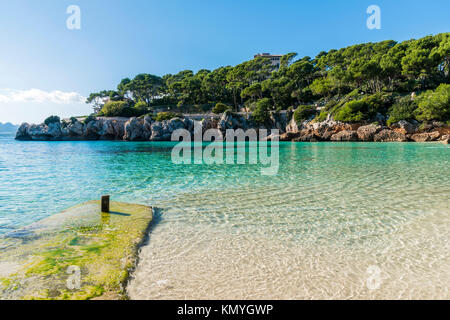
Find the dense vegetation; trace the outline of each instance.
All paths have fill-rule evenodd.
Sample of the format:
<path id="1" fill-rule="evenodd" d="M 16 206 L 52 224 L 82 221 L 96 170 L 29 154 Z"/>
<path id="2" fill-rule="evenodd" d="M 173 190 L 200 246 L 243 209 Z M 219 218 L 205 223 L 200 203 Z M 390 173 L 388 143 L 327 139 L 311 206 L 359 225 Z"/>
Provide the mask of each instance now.
<path id="1" fill-rule="evenodd" d="M 391 40 L 375 43 L 360 44 L 337 50 L 319 53 L 314 59 L 307 57 L 296 59 L 297 53 L 290 53 L 283 56 L 279 70 L 275 70 L 267 58 L 259 57 L 232 67 L 222 67 L 212 71 L 202 69 L 196 73 L 189 70 L 182 71 L 174 75 L 170 74 L 160 77 L 148 74 L 141 74 L 132 79 L 122 79 L 116 90 L 104 91 L 90 95 L 86 102 L 93 104 L 95 113 L 106 116 L 139 116 L 160 109 L 176 112 L 209 112 L 220 113 L 229 109 L 253 111 L 255 120 L 262 123 L 266 121 L 270 111 L 296 108 L 295 118 L 299 121 L 315 117 L 319 120 L 325 120 L 329 114 L 337 120 L 349 122 L 374 121 L 382 115 L 389 117 L 388 123 L 404 119 L 424 121 L 437 120 L 450 121 L 450 33 L 429 36 L 416 40 L 410 40 L 399 43 Z"/>
<path id="2" fill-rule="evenodd" d="M 60 123 L 60 118 L 57 116 L 53 116 L 55 115 L 51 116 L 50 116 L 44 120 L 44 124 L 48 126 L 49 124 L 54 123 Z"/>

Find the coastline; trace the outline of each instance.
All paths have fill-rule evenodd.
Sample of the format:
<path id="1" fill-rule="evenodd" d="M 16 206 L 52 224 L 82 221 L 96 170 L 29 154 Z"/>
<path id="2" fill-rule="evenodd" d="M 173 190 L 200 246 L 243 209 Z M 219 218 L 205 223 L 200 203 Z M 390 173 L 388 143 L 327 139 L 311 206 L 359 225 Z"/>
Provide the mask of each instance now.
<path id="1" fill-rule="evenodd" d="M 379 122 L 371 123 L 364 122 L 358 123 L 348 123 L 336 121 L 330 118 L 321 122 L 310 120 L 298 122 L 294 119 L 292 112 L 271 112 L 270 121 L 263 125 L 256 123 L 252 118 L 252 114 L 226 112 L 221 115 L 188 115 L 172 118 L 171 120 L 155 121 L 152 117 L 110 118 L 102 117 L 93 119 L 87 123 L 76 120 L 69 124 L 58 122 L 47 124 L 33 124 L 23 123 L 18 130 L 14 139 L 24 141 L 90 141 L 101 140 L 124 141 L 171 141 L 172 134 L 179 129 L 187 130 L 194 137 L 194 131 L 201 128 L 202 134 L 211 129 L 220 133 L 225 139 L 227 130 L 254 130 L 261 140 L 273 140 L 299 142 L 319 142 L 323 141 L 342 142 L 424 142 L 441 141 L 447 145 L 450 141 L 450 125 L 437 121 L 420 123 L 416 121 L 410 122 L 403 120 L 388 126 Z M 270 130 L 277 129 L 279 134 L 266 136 L 260 130 Z"/>

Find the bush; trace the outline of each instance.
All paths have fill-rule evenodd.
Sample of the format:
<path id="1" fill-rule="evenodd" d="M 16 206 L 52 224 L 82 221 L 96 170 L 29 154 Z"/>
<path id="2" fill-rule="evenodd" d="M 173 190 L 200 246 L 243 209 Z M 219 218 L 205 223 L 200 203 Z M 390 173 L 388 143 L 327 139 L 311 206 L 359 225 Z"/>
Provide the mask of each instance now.
<path id="1" fill-rule="evenodd" d="M 223 103 L 220 102 L 215 105 L 216 106 L 212 109 L 212 113 L 217 114 L 221 114 L 225 112 L 227 110 L 231 110 L 231 107 Z"/>
<path id="2" fill-rule="evenodd" d="M 78 121 L 77 118 L 73 117 L 71 117 L 70 120 L 71 124 L 74 124 Z"/>
<path id="3" fill-rule="evenodd" d="M 389 117 L 387 121 L 387 125 L 392 125 L 392 124 L 402 120 L 411 120 L 415 119 L 415 110 L 418 108 L 415 102 L 411 100 L 410 96 L 405 96 L 397 101 L 390 109 L 388 113 Z"/>
<path id="4" fill-rule="evenodd" d="M 49 124 L 54 123 L 60 123 L 60 118 L 57 116 L 51 116 L 49 117 L 44 120 L 44 124 L 48 126 Z"/>
<path id="5" fill-rule="evenodd" d="M 140 116 L 148 113 L 149 111 L 148 104 L 142 101 L 138 101 L 132 108 L 136 115 L 136 116 Z"/>
<path id="6" fill-rule="evenodd" d="M 359 95 L 356 90 L 355 90 L 350 93 L 336 105 L 331 109 L 335 120 L 345 122 L 359 122 L 374 119 L 377 113 L 386 114 L 388 109 L 388 106 L 392 104 L 392 95 L 380 92 L 372 95 L 364 96 Z"/>
<path id="7" fill-rule="evenodd" d="M 86 125 L 91 122 L 94 121 L 96 121 L 96 117 L 94 115 L 90 115 L 84 119 L 83 122 Z"/>
<path id="8" fill-rule="evenodd" d="M 324 110 L 322 110 L 319 115 L 317 115 L 315 119 L 317 122 L 321 122 L 326 120 L 328 116 L 328 112 Z"/>
<path id="9" fill-rule="evenodd" d="M 311 118 L 316 112 L 315 107 L 312 106 L 302 105 L 295 110 L 293 116 L 296 122 L 298 123 Z"/>
<path id="10" fill-rule="evenodd" d="M 127 110 L 123 110 L 128 107 L 126 102 L 122 101 L 108 101 L 102 108 L 99 114 L 100 115 L 107 117 L 123 116 L 123 112 Z"/>
<path id="11" fill-rule="evenodd" d="M 256 105 L 256 107 L 252 114 L 252 117 L 255 122 L 261 124 L 265 124 L 269 122 L 270 118 L 270 114 L 269 109 L 270 111 L 271 105 L 270 101 L 267 97 L 263 99 L 259 100 Z"/>
<path id="12" fill-rule="evenodd" d="M 388 106 L 392 104 L 392 95 L 383 93 L 376 93 L 376 94 L 368 96 L 363 99 L 362 99 L 366 105 L 366 118 L 370 118 L 375 116 L 378 113 L 382 114 L 386 114 L 388 110 Z"/>
<path id="13" fill-rule="evenodd" d="M 148 107 L 146 103 L 141 101 L 137 103 L 132 107 L 129 106 L 127 102 L 123 101 L 110 101 L 105 104 L 101 110 L 98 115 L 108 117 L 138 117 L 149 112 Z"/>
<path id="14" fill-rule="evenodd" d="M 423 121 L 428 121 L 435 120 L 446 121 L 450 119 L 450 84 L 442 84 L 435 90 L 429 90 L 423 93 L 417 98 L 418 106 L 416 113 L 417 113 L 417 119 Z"/>
<path id="15" fill-rule="evenodd" d="M 366 112 L 367 107 L 366 103 L 362 100 L 356 100 L 348 102 L 344 105 L 344 106 L 340 108 L 334 116 L 335 121 L 348 122 L 359 122 L 365 119 L 364 112 L 365 110 Z"/>
<path id="16" fill-rule="evenodd" d="M 181 114 L 170 112 L 159 112 L 155 118 L 155 122 L 156 121 L 160 122 L 166 120 L 170 120 L 174 118 L 181 118 L 182 116 Z"/>

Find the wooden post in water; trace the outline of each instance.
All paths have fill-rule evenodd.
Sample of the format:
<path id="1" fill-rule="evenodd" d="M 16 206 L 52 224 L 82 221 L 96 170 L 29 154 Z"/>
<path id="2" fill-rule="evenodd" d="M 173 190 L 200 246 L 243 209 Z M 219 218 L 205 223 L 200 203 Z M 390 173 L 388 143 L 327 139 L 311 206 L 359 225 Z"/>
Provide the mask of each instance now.
<path id="1" fill-rule="evenodd" d="M 108 195 L 101 197 L 101 212 L 109 213 L 110 211 L 110 196 Z"/>

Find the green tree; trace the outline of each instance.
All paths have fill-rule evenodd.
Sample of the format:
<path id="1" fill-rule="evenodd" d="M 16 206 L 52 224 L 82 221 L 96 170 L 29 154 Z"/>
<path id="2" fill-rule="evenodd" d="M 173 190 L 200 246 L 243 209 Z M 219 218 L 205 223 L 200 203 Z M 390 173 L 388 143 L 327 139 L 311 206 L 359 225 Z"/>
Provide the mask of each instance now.
<path id="1" fill-rule="evenodd" d="M 130 107 L 141 101 L 149 107 L 154 106 L 166 106 L 170 108 L 176 105 L 191 110 L 199 106 L 206 111 L 219 102 L 233 106 L 235 111 L 244 106 L 255 110 L 259 101 L 268 98 L 272 109 L 283 109 L 313 103 L 327 104 L 321 118 L 329 114 L 353 121 L 359 118 L 367 121 L 377 112 L 386 113 L 393 102 L 387 92 L 403 95 L 412 91 L 435 89 L 441 84 L 450 82 L 450 32 L 397 43 L 391 40 L 353 45 L 338 50 L 322 51 L 313 59 L 306 57 L 297 59 L 295 52 L 282 56 L 280 68 L 275 71 L 270 59 L 259 57 L 234 66 L 222 67 L 212 71 L 203 69 L 194 74 L 191 70 L 185 70 L 175 74 L 164 75 L 162 78 L 147 74 L 141 74 L 132 79 L 126 78 L 119 83 L 116 91 L 112 90 L 93 93 L 88 97 L 87 102 L 93 104 L 95 112 L 99 112 L 107 101 L 124 101 L 127 105 L 121 114 L 141 113 Z M 438 115 L 437 109 L 433 111 L 423 105 L 420 112 L 422 118 L 431 118 L 429 114 Z M 399 105 L 395 109 L 390 108 L 389 112 L 401 114 Z"/>
<path id="2" fill-rule="evenodd" d="M 219 68 L 205 75 L 202 80 L 202 85 L 201 89 L 206 101 L 214 103 L 220 102 L 227 103 L 233 103 L 232 95 L 230 91 L 227 87 L 227 75 L 233 67 L 228 66 Z"/>
<path id="3" fill-rule="evenodd" d="M 93 104 L 93 107 L 94 113 L 99 113 L 102 108 L 104 104 L 108 101 L 118 101 L 122 99 L 122 96 L 115 91 L 113 90 L 106 90 L 96 93 L 91 93 L 87 99 L 86 98 L 86 103 L 89 104 Z"/>
<path id="4" fill-rule="evenodd" d="M 292 62 L 292 61 L 298 54 L 294 52 L 290 53 L 289 53 L 282 56 L 280 60 L 280 68 L 285 68 L 289 66 Z"/>
<path id="5" fill-rule="evenodd" d="M 270 118 L 270 110 L 272 106 L 270 100 L 271 99 L 266 98 L 259 100 L 256 105 L 256 107 L 252 114 L 252 119 L 257 123 L 262 124 L 266 124 L 269 122 Z"/>
<path id="6" fill-rule="evenodd" d="M 244 97 L 240 94 L 247 87 L 259 83 L 269 78 L 271 74 L 274 70 L 274 67 L 269 59 L 262 57 L 258 57 L 252 60 L 247 61 L 236 66 L 228 72 L 227 77 L 227 82 L 228 82 L 226 86 L 232 93 L 235 109 L 238 110 L 238 105 L 244 103 L 244 98 L 250 95 L 245 94 Z M 239 104 L 238 100 L 239 96 L 241 99 Z"/>
<path id="7" fill-rule="evenodd" d="M 250 97 L 252 100 L 256 100 L 257 98 L 261 99 L 262 97 L 262 88 L 261 83 L 255 83 L 245 88 L 241 93 L 241 97 L 244 98 Z"/>
<path id="8" fill-rule="evenodd" d="M 312 116 L 316 114 L 316 112 L 315 107 L 306 105 L 301 105 L 295 110 L 293 116 L 295 121 L 298 123 L 302 122 L 302 121 L 310 119 Z"/>
<path id="9" fill-rule="evenodd" d="M 139 74 L 132 80 L 126 79 L 122 80 L 117 89 L 122 92 L 127 92 L 130 96 L 135 102 L 142 101 L 146 103 L 148 107 L 154 98 L 158 95 L 163 84 L 162 78 L 154 75 L 148 74 Z"/>
<path id="10" fill-rule="evenodd" d="M 420 95 L 417 99 L 418 104 L 417 113 L 417 119 L 422 121 L 437 120 L 442 120 L 446 121 L 450 119 L 450 84 L 442 84 L 435 90 L 429 90 Z"/>
<path id="11" fill-rule="evenodd" d="M 309 86 L 313 94 L 317 96 L 330 96 L 333 92 L 333 85 L 331 80 L 327 77 L 328 78 L 319 78 L 313 81 L 313 83 Z"/>
<path id="12" fill-rule="evenodd" d="M 216 106 L 212 109 L 212 113 L 217 114 L 221 114 L 228 110 L 231 110 L 231 107 L 223 103 L 220 102 L 215 105 Z"/>
<path id="13" fill-rule="evenodd" d="M 131 82 L 132 81 L 128 78 L 124 78 L 126 79 L 122 79 L 117 88 L 118 92 L 123 96 L 126 96 L 129 92 L 129 86 Z"/>
<path id="14" fill-rule="evenodd" d="M 388 113 L 389 117 L 387 121 L 388 126 L 394 123 L 404 120 L 410 121 L 415 119 L 415 112 L 417 108 L 417 104 L 413 101 L 409 95 L 399 99 L 390 109 Z"/>
<path id="15" fill-rule="evenodd" d="M 295 104 L 295 100 L 292 94 L 295 84 L 291 79 L 286 76 L 279 76 L 266 80 L 261 83 L 262 90 L 265 94 L 270 96 L 274 104 L 274 108 L 285 109 Z"/>

